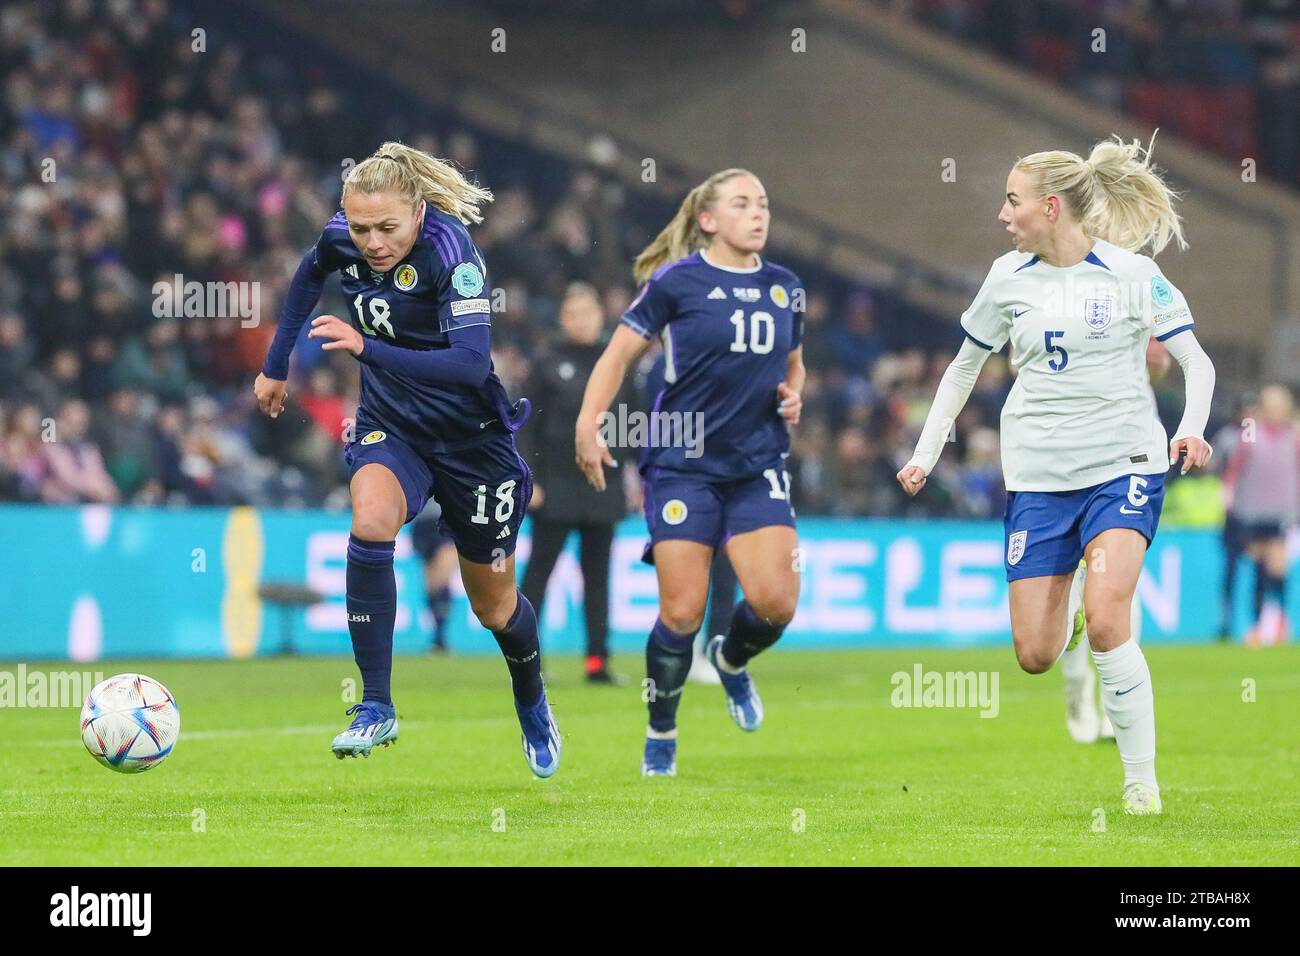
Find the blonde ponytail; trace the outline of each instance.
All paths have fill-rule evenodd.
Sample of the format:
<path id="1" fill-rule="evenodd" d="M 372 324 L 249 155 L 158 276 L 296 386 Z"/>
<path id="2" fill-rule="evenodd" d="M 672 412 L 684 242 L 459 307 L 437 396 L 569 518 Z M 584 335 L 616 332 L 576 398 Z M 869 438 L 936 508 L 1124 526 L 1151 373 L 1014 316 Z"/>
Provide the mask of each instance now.
<path id="1" fill-rule="evenodd" d="M 421 199 L 466 224 L 482 222 L 479 206 L 495 199 L 491 191 L 470 182 L 451 164 L 399 142 L 386 142 L 370 157 L 353 167 L 345 179 L 342 192 L 343 201 L 355 192 L 369 194 L 393 191 L 414 205 Z"/>
<path id="2" fill-rule="evenodd" d="M 753 175 L 746 170 L 738 168 L 728 168 L 715 173 L 688 193 L 674 217 L 652 242 L 636 257 L 633 268 L 634 280 L 638 286 L 643 285 L 661 266 L 678 260 L 707 245 L 707 237 L 699 227 L 698 216 L 716 200 L 717 186 L 736 176 Z"/>
<path id="3" fill-rule="evenodd" d="M 1166 185 L 1158 168 L 1151 164 L 1150 156 L 1155 137 L 1154 132 L 1150 143 L 1144 151 L 1138 139 L 1129 144 L 1117 135 L 1096 144 L 1086 160 L 1068 151 L 1046 151 L 1023 157 L 1015 165 L 1035 177 L 1040 197 L 1055 194 L 1064 198 L 1086 233 L 1136 253 L 1149 245 L 1153 256 L 1158 254 L 1174 239 L 1180 250 L 1187 248 L 1180 218 L 1173 205 L 1180 196 Z"/>

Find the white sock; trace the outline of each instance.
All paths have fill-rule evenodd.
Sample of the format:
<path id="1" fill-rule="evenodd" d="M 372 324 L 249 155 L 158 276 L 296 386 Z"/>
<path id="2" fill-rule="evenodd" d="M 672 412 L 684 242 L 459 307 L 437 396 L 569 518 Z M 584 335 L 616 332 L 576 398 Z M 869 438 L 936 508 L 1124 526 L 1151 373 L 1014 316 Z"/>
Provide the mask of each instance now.
<path id="1" fill-rule="evenodd" d="M 1113 650 L 1093 653 L 1101 679 L 1102 704 L 1113 726 L 1124 771 L 1124 783 L 1143 782 L 1158 790 L 1155 773 L 1155 731 L 1154 698 L 1150 671 L 1137 641 L 1129 640 Z"/>
<path id="2" fill-rule="evenodd" d="M 1273 599 L 1269 598 L 1263 603 L 1257 627 L 1259 641 L 1262 645 L 1269 646 L 1280 643 L 1284 631 L 1282 607 Z"/>
<path id="3" fill-rule="evenodd" d="M 647 739 L 676 740 L 678 732 L 675 727 L 668 731 L 657 731 L 650 727 L 647 727 Z"/>
<path id="4" fill-rule="evenodd" d="M 1061 659 L 1061 667 L 1065 680 L 1069 683 L 1075 683 L 1085 681 L 1088 670 L 1091 666 L 1089 658 L 1089 644 L 1085 636 L 1073 650 L 1065 652 Z"/>

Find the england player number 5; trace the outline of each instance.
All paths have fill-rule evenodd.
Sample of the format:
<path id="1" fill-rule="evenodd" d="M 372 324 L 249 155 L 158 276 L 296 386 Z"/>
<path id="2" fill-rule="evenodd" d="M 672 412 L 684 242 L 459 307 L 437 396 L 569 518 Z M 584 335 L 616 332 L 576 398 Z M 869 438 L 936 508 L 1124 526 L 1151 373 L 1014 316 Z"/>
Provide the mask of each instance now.
<path id="1" fill-rule="evenodd" d="M 1049 358 L 1048 365 L 1053 371 L 1058 372 L 1064 369 L 1068 362 L 1068 354 L 1062 346 L 1054 344 L 1053 339 L 1064 336 L 1065 331 L 1044 331 L 1045 346 L 1049 354 L 1056 353 L 1059 357 Z"/>

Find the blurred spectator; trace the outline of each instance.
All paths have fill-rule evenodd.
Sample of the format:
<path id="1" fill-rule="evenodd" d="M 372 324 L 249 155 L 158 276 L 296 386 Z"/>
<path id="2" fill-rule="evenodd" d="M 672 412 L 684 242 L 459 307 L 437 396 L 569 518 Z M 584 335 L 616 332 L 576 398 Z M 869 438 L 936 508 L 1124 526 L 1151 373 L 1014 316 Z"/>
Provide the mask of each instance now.
<path id="1" fill-rule="evenodd" d="M 850 375 L 864 376 L 884 351 L 882 340 L 875 321 L 875 300 L 869 292 L 861 291 L 850 297 L 840 323 L 831 332 L 831 348 L 835 364 Z"/>
<path id="2" fill-rule="evenodd" d="M 1284 385 L 1270 385 L 1261 390 L 1257 419 L 1248 419 L 1224 469 L 1225 496 L 1239 524 L 1241 540 L 1256 566 L 1257 579 L 1262 582 L 1256 593 L 1255 623 L 1247 637 L 1251 643 L 1273 644 L 1289 641 L 1290 627 L 1283 609 L 1289 559 L 1286 544 L 1287 535 L 1300 519 L 1300 429 L 1295 420 L 1292 394 Z"/>
<path id="3" fill-rule="evenodd" d="M 149 425 L 141 408 L 140 393 L 122 386 L 110 395 L 106 412 L 100 416 L 96 434 L 108 472 L 126 497 L 130 498 L 155 472 L 154 448 L 155 442 Z"/>
<path id="4" fill-rule="evenodd" d="M 86 404 L 78 399 L 70 399 L 61 406 L 57 420 L 54 440 L 42 444 L 39 483 L 41 501 L 54 504 L 89 502 L 113 504 L 120 500 L 120 493 L 106 470 L 98 448 L 86 439 L 90 416 Z"/>
<path id="5" fill-rule="evenodd" d="M 961 489 L 967 500 L 967 506 L 972 514 L 990 516 L 1001 513 L 1005 509 L 1006 499 L 1000 456 L 1000 438 L 992 428 L 980 427 L 967 440 L 967 452 L 961 477 Z"/>
<path id="6" fill-rule="evenodd" d="M 0 401 L 20 398 L 30 390 L 29 373 L 35 354 L 35 347 L 27 336 L 25 324 L 19 316 L 11 313 L 0 315 Z"/>
<path id="7" fill-rule="evenodd" d="M 347 406 L 342 396 L 337 377 L 333 369 L 327 366 L 321 366 L 311 372 L 308 380 L 307 389 L 299 398 L 299 402 L 317 427 L 324 435 L 332 439 L 342 434 L 343 422 L 348 415 Z"/>
<path id="8" fill-rule="evenodd" d="M 560 307 L 561 338 L 534 364 L 527 390 L 535 409 L 532 427 L 519 432 L 520 451 L 536 474 L 532 502 L 532 551 L 521 588 L 541 617 L 548 582 L 571 531 L 579 536 L 579 558 L 584 590 L 583 606 L 586 626 L 586 679 L 596 683 L 617 683 L 608 668 L 610 558 L 615 526 L 627 511 L 620 487 L 621 472 L 610 472 L 610 484 L 603 493 L 594 490 L 572 464 L 574 425 L 581 407 L 587 381 L 607 342 L 599 293 L 593 286 L 578 281 L 568 288 Z M 610 409 L 618 417 L 620 407 L 630 412 L 631 387 L 625 385 Z"/>

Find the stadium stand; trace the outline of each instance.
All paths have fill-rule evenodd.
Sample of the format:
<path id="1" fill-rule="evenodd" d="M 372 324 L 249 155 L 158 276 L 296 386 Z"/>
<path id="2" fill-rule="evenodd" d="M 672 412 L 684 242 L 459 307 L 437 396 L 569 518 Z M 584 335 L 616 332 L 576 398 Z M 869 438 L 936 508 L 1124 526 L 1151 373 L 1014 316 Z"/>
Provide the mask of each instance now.
<path id="1" fill-rule="evenodd" d="M 194 50 L 192 8 L 160 0 L 8 4 L 0 20 L 4 97 L 0 120 L 0 195 L 10 213 L 0 228 L 0 500 L 347 507 L 339 440 L 355 394 L 356 364 L 300 342 L 290 388 L 297 412 L 272 423 L 254 413 L 251 389 L 293 268 L 337 204 L 341 170 L 391 135 L 455 160 L 497 192 L 485 224 L 474 231 L 505 307 L 494 316 L 494 359 L 515 395 L 533 362 L 545 361 L 560 292 L 574 278 L 596 283 L 612 318 L 631 300 L 629 260 L 673 213 L 668 196 L 632 191 L 595 139 L 583 161 L 437 113 L 376 75 L 356 85 L 357 64 L 321 55 L 321 69 L 294 76 L 253 41 L 234 42 L 213 5 L 200 5 L 213 32 L 204 51 Z M 801 274 L 808 288 L 806 413 L 792 455 L 797 502 L 808 514 L 992 517 L 1003 510 L 994 427 L 1012 375 L 1000 357 L 990 363 L 925 499 L 906 500 L 891 477 L 910 452 L 938 380 L 960 337 L 954 322 L 917 305 L 900 284 L 875 285 L 810 258 L 787 254 L 788 246 L 773 253 Z M 164 315 L 177 281 L 252 284 L 260 291 L 256 321 L 233 314 Z M 312 38 L 280 30 L 262 42 L 314 51 Z M 342 313 L 345 305 L 329 290 L 320 311 Z M 1176 410 L 1181 399 L 1175 386 L 1161 400 Z"/>

